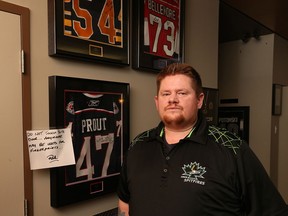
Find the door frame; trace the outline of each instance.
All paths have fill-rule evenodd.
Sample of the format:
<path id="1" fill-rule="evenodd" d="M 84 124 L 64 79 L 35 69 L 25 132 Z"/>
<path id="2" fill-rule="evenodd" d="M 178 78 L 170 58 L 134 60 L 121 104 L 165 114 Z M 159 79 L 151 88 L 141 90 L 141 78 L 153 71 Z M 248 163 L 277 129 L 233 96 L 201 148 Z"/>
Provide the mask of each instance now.
<path id="1" fill-rule="evenodd" d="M 30 167 L 29 154 L 28 149 L 28 145 L 26 135 L 26 131 L 31 129 L 32 125 L 31 110 L 31 78 L 30 39 L 30 10 L 24 7 L 10 3 L 0 1 L 0 11 L 2 11 L 18 15 L 20 16 L 20 21 L 21 29 L 20 27 L 21 49 L 24 54 L 24 64 L 21 65 L 22 71 L 21 81 L 22 83 L 22 118 L 23 126 L 22 124 L 23 132 L 23 154 L 24 162 L 23 160 L 24 178 L 24 196 L 25 202 L 24 206 L 25 210 L 25 215 L 33 216 L 33 173 Z M 18 72 L 21 73 L 21 71 Z"/>

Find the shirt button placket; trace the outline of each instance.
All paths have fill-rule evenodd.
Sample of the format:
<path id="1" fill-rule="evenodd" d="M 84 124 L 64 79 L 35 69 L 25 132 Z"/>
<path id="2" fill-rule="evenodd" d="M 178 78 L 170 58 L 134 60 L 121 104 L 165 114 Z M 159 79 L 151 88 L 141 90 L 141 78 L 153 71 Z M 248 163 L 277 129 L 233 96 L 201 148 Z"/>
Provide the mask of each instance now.
<path id="1" fill-rule="evenodd" d="M 167 155 L 165 158 L 164 166 L 162 172 L 162 187 L 164 187 L 164 189 L 167 185 L 168 172 L 169 168 L 168 162 L 170 159 L 169 155 L 168 157 Z"/>
<path id="2" fill-rule="evenodd" d="M 163 170 L 163 177 L 166 179 L 168 176 L 168 169 L 169 167 L 168 162 L 170 159 L 169 155 L 168 157 L 167 155 L 165 159 L 165 164 Z"/>
<path id="3" fill-rule="evenodd" d="M 169 168 L 168 162 L 170 159 L 169 155 L 168 157 L 167 155 L 166 157 L 165 160 L 166 158 L 165 168 L 163 170 L 164 173 L 168 173 L 168 166 Z"/>

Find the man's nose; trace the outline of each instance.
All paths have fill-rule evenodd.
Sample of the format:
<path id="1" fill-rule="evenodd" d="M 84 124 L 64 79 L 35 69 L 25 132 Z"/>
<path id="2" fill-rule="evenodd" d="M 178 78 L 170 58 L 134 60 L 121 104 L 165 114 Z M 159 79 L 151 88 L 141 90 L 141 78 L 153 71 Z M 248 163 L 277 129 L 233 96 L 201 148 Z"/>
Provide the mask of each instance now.
<path id="1" fill-rule="evenodd" d="M 179 101 L 177 94 L 171 94 L 169 98 L 169 103 L 178 103 Z"/>

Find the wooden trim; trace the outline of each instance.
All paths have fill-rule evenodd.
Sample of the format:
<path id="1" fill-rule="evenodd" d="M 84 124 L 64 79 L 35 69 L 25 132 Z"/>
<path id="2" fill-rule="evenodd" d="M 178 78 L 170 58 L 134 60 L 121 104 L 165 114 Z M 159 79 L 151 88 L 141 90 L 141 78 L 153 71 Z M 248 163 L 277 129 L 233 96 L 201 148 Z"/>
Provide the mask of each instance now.
<path id="1" fill-rule="evenodd" d="M 28 202 L 28 207 L 27 211 L 29 216 L 33 216 L 33 174 L 30 168 L 29 154 L 28 149 L 28 145 L 26 135 L 26 130 L 31 130 L 32 126 L 31 101 L 31 65 L 30 60 L 31 62 L 30 55 L 30 9 L 17 5 L 1 1 L 0 0 L 0 10 L 6 12 L 15 14 L 20 16 L 21 34 L 21 48 L 24 52 L 25 60 L 24 72 L 22 75 L 22 108 L 23 114 L 22 112 L 23 120 L 23 147 L 24 169 L 24 194 L 25 198 Z"/>

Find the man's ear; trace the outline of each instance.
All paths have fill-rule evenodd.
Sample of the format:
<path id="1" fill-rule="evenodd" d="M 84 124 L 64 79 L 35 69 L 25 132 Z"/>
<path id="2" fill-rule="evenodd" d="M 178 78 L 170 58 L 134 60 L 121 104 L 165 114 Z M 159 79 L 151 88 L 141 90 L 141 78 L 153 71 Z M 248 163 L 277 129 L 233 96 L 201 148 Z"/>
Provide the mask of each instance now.
<path id="1" fill-rule="evenodd" d="M 158 96 L 156 96 L 158 95 L 154 96 L 154 101 L 157 108 L 158 105 Z"/>
<path id="2" fill-rule="evenodd" d="M 203 104 L 204 96 L 205 96 L 204 93 L 200 93 L 198 97 L 198 106 L 197 104 L 198 109 L 202 109 L 201 108 Z"/>

